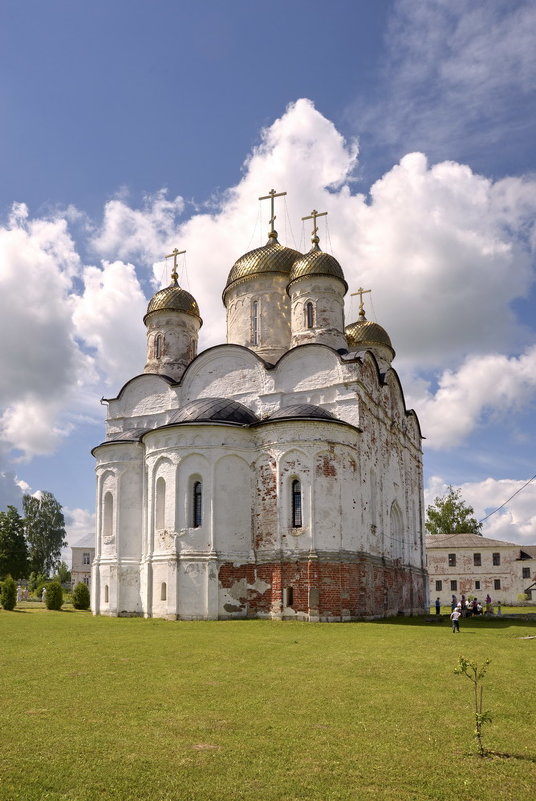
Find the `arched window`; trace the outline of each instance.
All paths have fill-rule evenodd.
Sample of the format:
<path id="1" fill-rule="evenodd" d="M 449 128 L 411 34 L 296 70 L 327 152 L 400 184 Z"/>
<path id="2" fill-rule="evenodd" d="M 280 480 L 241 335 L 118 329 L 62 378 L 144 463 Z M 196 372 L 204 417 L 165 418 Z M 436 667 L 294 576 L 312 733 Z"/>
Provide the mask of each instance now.
<path id="1" fill-rule="evenodd" d="M 109 590 L 108 585 L 105 585 L 104 588 L 104 601 L 105 603 L 109 603 Z"/>
<path id="2" fill-rule="evenodd" d="M 162 354 L 162 336 L 163 335 L 159 334 L 155 337 L 155 357 L 156 359 L 160 359 Z"/>
<path id="3" fill-rule="evenodd" d="M 113 534 L 113 494 L 109 491 L 105 493 L 103 501 L 103 537 L 111 537 Z"/>
<path id="4" fill-rule="evenodd" d="M 302 526 L 302 504 L 301 483 L 297 480 L 293 480 L 291 489 L 292 495 L 292 527 L 297 528 Z"/>
<path id="5" fill-rule="evenodd" d="M 200 527 L 202 523 L 202 484 L 200 481 L 196 481 L 193 486 L 192 509 L 192 526 L 195 528 Z"/>
<path id="6" fill-rule="evenodd" d="M 165 529 L 165 504 L 166 486 L 164 477 L 158 477 L 156 484 L 155 511 L 155 529 Z"/>
<path id="7" fill-rule="evenodd" d="M 252 345 L 259 345 L 259 300 L 253 300 L 251 307 L 251 337 Z"/>
<path id="8" fill-rule="evenodd" d="M 305 317 L 306 327 L 311 330 L 314 326 L 314 308 L 312 302 L 307 302 L 305 306 Z"/>
<path id="9" fill-rule="evenodd" d="M 167 587 L 166 582 L 162 582 L 161 585 L 161 598 L 159 598 L 163 601 L 167 600 Z"/>

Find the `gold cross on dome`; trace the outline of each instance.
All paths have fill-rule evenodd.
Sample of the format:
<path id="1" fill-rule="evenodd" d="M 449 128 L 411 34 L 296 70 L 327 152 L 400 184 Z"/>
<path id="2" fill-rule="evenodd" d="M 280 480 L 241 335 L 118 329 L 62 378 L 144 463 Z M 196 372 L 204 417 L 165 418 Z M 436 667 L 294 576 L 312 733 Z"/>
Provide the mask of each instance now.
<path id="1" fill-rule="evenodd" d="M 285 196 L 288 192 L 283 192 L 277 193 L 275 189 L 269 191 L 268 195 L 257 198 L 261 201 L 267 199 L 271 199 L 271 218 L 269 221 L 271 227 L 270 234 L 273 239 L 277 235 L 274 228 L 274 224 L 276 217 L 274 213 L 274 198 L 279 197 Z"/>
<path id="2" fill-rule="evenodd" d="M 186 253 L 186 250 L 180 251 L 175 247 L 171 254 L 165 256 L 166 259 L 173 257 L 174 261 L 173 262 L 173 270 L 171 276 L 172 281 L 177 285 L 178 280 L 177 263 L 177 259 L 178 255 L 182 255 L 182 254 Z"/>
<path id="3" fill-rule="evenodd" d="M 313 219 L 313 224 L 312 241 L 317 243 L 318 239 L 317 234 L 318 230 L 318 226 L 316 224 L 316 219 L 321 216 L 325 216 L 329 213 L 327 212 L 318 213 L 314 208 L 310 215 L 302 218 L 302 221 L 307 221 L 305 220 Z"/>
<path id="4" fill-rule="evenodd" d="M 363 295 L 372 291 L 373 290 L 365 290 L 361 287 L 357 291 L 351 294 L 351 296 L 360 295 L 359 310 L 359 316 L 364 318 L 365 316 L 363 299 Z"/>

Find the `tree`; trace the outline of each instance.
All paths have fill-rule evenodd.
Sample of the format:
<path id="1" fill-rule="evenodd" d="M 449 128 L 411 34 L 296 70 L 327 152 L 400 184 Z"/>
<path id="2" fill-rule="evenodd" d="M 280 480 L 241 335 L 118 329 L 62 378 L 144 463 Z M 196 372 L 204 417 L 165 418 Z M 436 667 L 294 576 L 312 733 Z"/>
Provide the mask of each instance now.
<path id="1" fill-rule="evenodd" d="M 90 595 L 89 588 L 83 582 L 79 582 L 74 589 L 73 594 L 73 605 L 75 609 L 84 610 L 89 609 L 90 605 Z"/>
<path id="2" fill-rule="evenodd" d="M 53 581 L 46 586 L 46 593 L 45 602 L 47 609 L 59 611 L 61 609 L 63 602 L 63 591 L 60 584 L 57 581 Z"/>
<path id="3" fill-rule="evenodd" d="M 425 525 L 428 533 L 434 535 L 438 534 L 469 533 L 480 535 L 482 524 L 473 517 L 474 509 L 466 504 L 461 497 L 461 489 L 454 490 L 453 485 L 449 485 L 447 494 L 442 497 L 435 497 L 434 504 L 427 507 L 427 519 Z"/>
<path id="4" fill-rule="evenodd" d="M 64 561 L 61 561 L 57 568 L 54 578 L 56 580 L 61 584 L 71 583 L 71 572 Z"/>
<path id="5" fill-rule="evenodd" d="M 0 603 L 5 610 L 11 611 L 16 607 L 17 593 L 16 584 L 12 577 L 8 575 L 2 583 L 0 593 Z"/>
<path id="6" fill-rule="evenodd" d="M 9 574 L 15 579 L 27 577 L 29 570 L 29 555 L 24 533 L 24 521 L 15 507 L 10 505 L 5 512 L 0 511 L 0 579 Z"/>
<path id="7" fill-rule="evenodd" d="M 62 547 L 66 547 L 64 518 L 61 505 L 50 492 L 41 492 L 38 496 L 24 495 L 23 499 L 26 539 L 28 544 L 31 570 L 37 573 L 44 573 L 49 576 L 58 565 Z"/>

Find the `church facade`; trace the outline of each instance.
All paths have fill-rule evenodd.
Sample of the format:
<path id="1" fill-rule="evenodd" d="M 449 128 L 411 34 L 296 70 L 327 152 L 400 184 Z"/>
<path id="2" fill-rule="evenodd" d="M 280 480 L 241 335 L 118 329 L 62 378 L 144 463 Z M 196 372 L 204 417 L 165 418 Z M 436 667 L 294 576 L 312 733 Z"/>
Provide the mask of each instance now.
<path id="1" fill-rule="evenodd" d="M 319 621 L 339 621 L 424 612 L 428 601 L 423 529 L 423 488 L 421 434 L 416 414 L 406 409 L 401 384 L 391 364 L 395 354 L 386 330 L 365 318 L 362 289 L 359 320 L 344 326 L 344 298 L 347 286 L 340 263 L 319 248 L 315 211 L 312 249 L 305 255 L 280 244 L 272 223 L 267 244 L 240 257 L 232 268 L 222 294 L 227 318 L 227 343 L 197 353 L 198 334 L 202 321 L 196 300 L 178 284 L 175 250 L 171 284 L 151 298 L 144 321 L 147 329 L 147 359 L 144 372 L 128 382 L 108 404 L 105 440 L 93 450 L 97 463 L 97 518 L 96 551 L 92 569 L 92 607 L 94 614 L 139 615 L 188 620 L 257 617 Z"/>

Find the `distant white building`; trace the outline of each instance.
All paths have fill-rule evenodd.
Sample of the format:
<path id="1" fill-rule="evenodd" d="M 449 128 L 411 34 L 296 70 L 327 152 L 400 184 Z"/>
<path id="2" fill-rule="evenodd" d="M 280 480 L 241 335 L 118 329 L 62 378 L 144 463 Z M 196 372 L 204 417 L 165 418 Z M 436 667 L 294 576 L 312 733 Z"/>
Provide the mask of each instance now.
<path id="1" fill-rule="evenodd" d="M 344 327 L 344 296 L 348 288 L 339 262 L 319 249 L 315 213 L 312 247 L 306 255 L 279 244 L 276 231 L 271 229 L 267 244 L 240 257 L 232 268 L 222 295 L 227 315 L 227 342 L 197 354 L 198 332 L 202 322 L 196 299 L 178 285 L 175 254 L 171 284 L 151 298 L 144 319 L 147 330 L 147 358 L 144 373 L 130 380 L 108 404 L 105 441 L 93 450 L 97 463 L 97 534 L 92 586 L 92 608 L 95 614 L 156 616 L 177 619 L 263 617 L 334 621 L 423 612 L 428 601 L 423 534 L 423 489 L 421 435 L 416 414 L 406 409 L 399 378 L 391 365 L 394 353 L 387 331 L 366 319 L 362 302 L 358 321 Z"/>
<path id="2" fill-rule="evenodd" d="M 91 568 L 95 555 L 95 547 L 92 541 L 91 545 L 82 543 L 71 547 L 72 562 L 71 573 L 71 578 L 72 586 L 75 587 L 78 583 L 83 582 L 89 587 L 91 583 Z M 90 541 L 88 536 L 87 541 Z"/>
<path id="3" fill-rule="evenodd" d="M 536 546 L 526 546 L 488 538 L 473 534 L 427 535 L 426 545 L 431 601 L 438 597 L 443 605 L 450 604 L 452 595 L 476 596 L 480 600 L 484 600 L 488 594 L 494 602 L 515 603 L 520 594 L 526 594 L 529 600 L 536 601 Z"/>

